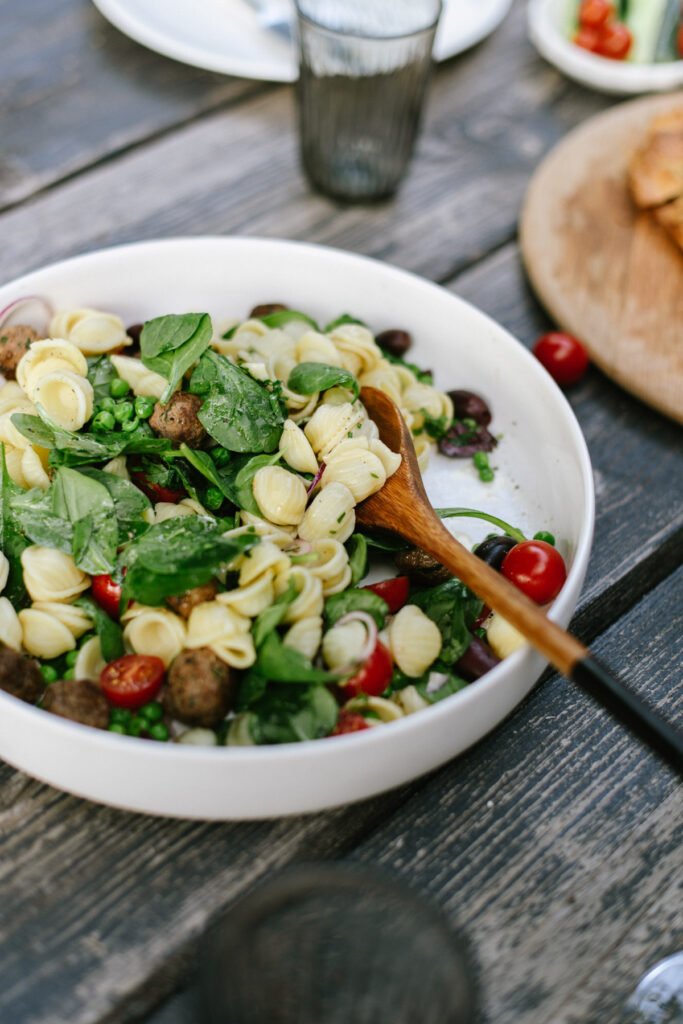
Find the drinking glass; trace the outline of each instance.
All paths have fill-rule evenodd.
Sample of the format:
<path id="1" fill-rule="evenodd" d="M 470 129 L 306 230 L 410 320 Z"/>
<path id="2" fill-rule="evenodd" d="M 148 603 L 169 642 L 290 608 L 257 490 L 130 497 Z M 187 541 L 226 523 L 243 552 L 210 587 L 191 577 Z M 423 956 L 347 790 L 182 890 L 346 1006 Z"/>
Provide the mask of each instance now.
<path id="1" fill-rule="evenodd" d="M 297 94 L 302 165 L 313 186 L 334 198 L 354 201 L 382 199 L 394 193 L 406 170 L 414 148 L 432 65 L 432 48 L 441 8 L 441 0 L 296 0 L 300 61 Z"/>

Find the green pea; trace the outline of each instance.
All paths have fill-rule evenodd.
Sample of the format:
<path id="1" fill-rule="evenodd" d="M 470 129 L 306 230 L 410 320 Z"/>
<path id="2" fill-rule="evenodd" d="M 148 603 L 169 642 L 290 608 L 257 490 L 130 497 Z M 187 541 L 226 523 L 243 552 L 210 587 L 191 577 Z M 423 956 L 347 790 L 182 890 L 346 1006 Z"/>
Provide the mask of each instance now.
<path id="1" fill-rule="evenodd" d="M 132 419 L 134 415 L 134 407 L 132 402 L 128 401 L 119 401 L 116 406 L 113 413 L 115 420 L 120 423 L 124 423 Z"/>
<path id="2" fill-rule="evenodd" d="M 146 719 L 147 722 L 153 723 L 159 721 L 163 716 L 163 707 L 159 702 L 153 701 L 140 708 L 138 714 Z"/>
<path id="3" fill-rule="evenodd" d="M 40 671 L 42 675 L 44 682 L 48 684 L 55 682 L 59 677 L 57 670 L 51 665 L 44 664 L 40 666 Z"/>
<path id="4" fill-rule="evenodd" d="M 62 679 L 67 680 L 73 680 L 75 677 L 74 671 L 74 667 L 70 666 L 64 671 L 62 675 Z"/>
<path id="5" fill-rule="evenodd" d="M 93 418 L 92 425 L 93 431 L 102 432 L 114 430 L 115 424 L 114 415 L 108 411 L 102 411 Z"/>
<path id="6" fill-rule="evenodd" d="M 75 666 L 76 661 L 78 657 L 78 650 L 72 650 L 67 653 L 65 660 L 67 666 L 71 667 Z"/>
<path id="7" fill-rule="evenodd" d="M 159 741 L 166 741 L 169 737 L 169 732 L 167 727 L 163 722 L 159 722 L 152 725 L 149 730 L 149 734 L 152 739 Z"/>
<path id="8" fill-rule="evenodd" d="M 145 396 L 137 396 L 134 405 L 136 415 L 142 420 L 149 419 L 153 414 L 155 403 L 155 399 Z"/>
<path id="9" fill-rule="evenodd" d="M 533 539 L 546 542 L 552 546 L 555 546 L 556 540 L 553 534 L 547 531 L 540 531 L 535 533 Z"/>
<path id="10" fill-rule="evenodd" d="M 476 452 L 473 456 L 473 461 L 476 468 L 481 470 L 489 467 L 488 458 L 487 453 L 479 451 L 481 452 Z"/>
<path id="11" fill-rule="evenodd" d="M 138 428 L 140 422 L 137 416 L 133 419 L 129 420 L 126 422 L 121 423 L 121 429 L 123 432 L 130 433 L 134 431 Z"/>
<path id="12" fill-rule="evenodd" d="M 221 491 L 216 487 L 211 486 L 207 488 L 205 495 L 205 503 L 208 508 L 214 510 L 218 509 L 223 503 L 224 497 Z"/>
<path id="13" fill-rule="evenodd" d="M 117 377 L 110 382 L 110 393 L 113 398 L 123 398 L 130 392 L 130 385 L 124 380 Z"/>
<path id="14" fill-rule="evenodd" d="M 128 726 L 128 734 L 137 738 L 143 730 L 147 731 L 147 724 L 144 718 L 136 714 L 131 720 Z"/>
<path id="15" fill-rule="evenodd" d="M 226 465 L 231 461 L 232 455 L 230 451 L 222 447 L 215 447 L 211 452 L 215 465 L 219 467 L 222 467 Z"/>
<path id="16" fill-rule="evenodd" d="M 97 404 L 97 409 L 113 412 L 116 404 L 113 398 L 107 396 L 101 399 Z"/>
<path id="17" fill-rule="evenodd" d="M 108 731 L 122 735 L 126 735 L 126 727 L 120 723 L 112 722 L 108 727 Z"/>
<path id="18" fill-rule="evenodd" d="M 494 472 L 491 468 L 487 467 L 479 470 L 479 477 L 481 481 L 486 482 L 490 482 L 494 480 Z"/>
<path id="19" fill-rule="evenodd" d="M 110 713 L 110 721 L 120 724 L 125 726 L 129 724 L 132 718 L 132 714 L 129 709 L 119 708 L 113 708 Z"/>

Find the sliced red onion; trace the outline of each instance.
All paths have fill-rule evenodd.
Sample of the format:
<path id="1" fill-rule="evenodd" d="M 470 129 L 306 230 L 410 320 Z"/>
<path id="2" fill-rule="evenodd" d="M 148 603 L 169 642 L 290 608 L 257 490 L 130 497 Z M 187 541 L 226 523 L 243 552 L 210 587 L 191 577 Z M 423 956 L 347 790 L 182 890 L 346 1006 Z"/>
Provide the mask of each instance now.
<path id="1" fill-rule="evenodd" d="M 49 322 L 54 312 L 52 305 L 42 296 L 25 296 L 14 300 L 0 311 L 0 328 L 5 325 L 10 318 L 20 309 L 27 305 L 32 303 L 40 305 L 44 314 Z M 28 326 L 34 326 L 33 323 Z"/>
<path id="2" fill-rule="evenodd" d="M 310 496 L 320 481 L 324 472 L 325 468 L 325 463 L 321 462 L 318 470 L 312 481 L 307 489 L 307 495 Z"/>
<path id="3" fill-rule="evenodd" d="M 446 673 L 431 671 L 428 677 L 426 690 L 430 695 L 436 693 L 445 684 L 449 677 Z"/>
<path id="4" fill-rule="evenodd" d="M 340 675 L 346 675 L 355 671 L 358 665 L 368 659 L 374 650 L 377 642 L 378 630 L 377 625 L 374 619 L 369 613 L 361 611 L 352 611 L 341 617 L 335 625 L 344 625 L 351 622 L 360 622 L 366 627 L 366 639 L 355 661 L 337 670 Z"/>

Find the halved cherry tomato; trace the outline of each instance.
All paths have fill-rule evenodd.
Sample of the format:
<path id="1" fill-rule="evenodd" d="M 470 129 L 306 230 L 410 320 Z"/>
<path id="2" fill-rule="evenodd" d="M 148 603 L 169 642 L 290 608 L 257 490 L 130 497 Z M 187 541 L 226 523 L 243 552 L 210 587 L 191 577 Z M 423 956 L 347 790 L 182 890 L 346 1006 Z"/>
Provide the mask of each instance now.
<path id="1" fill-rule="evenodd" d="M 382 694 L 390 682 L 393 670 L 391 655 L 385 646 L 378 640 L 374 649 L 365 663 L 354 676 L 343 684 L 343 691 L 352 696 L 363 694 L 370 696 L 378 696 Z"/>
<path id="2" fill-rule="evenodd" d="M 633 41 L 632 33 L 625 24 L 616 21 L 607 24 L 600 30 L 598 42 L 595 52 L 599 55 L 609 59 L 618 60 L 624 60 L 627 56 L 631 49 Z"/>
<path id="3" fill-rule="evenodd" d="M 582 0 L 579 13 L 579 20 L 581 27 L 598 28 L 606 24 L 609 19 L 614 15 L 614 5 L 607 0 Z"/>
<path id="4" fill-rule="evenodd" d="M 599 40 L 599 34 L 596 29 L 585 26 L 580 26 L 573 38 L 573 42 L 578 46 L 590 52 L 596 52 Z"/>
<path id="5" fill-rule="evenodd" d="M 114 581 L 110 575 L 96 575 L 91 578 L 92 597 L 103 610 L 112 618 L 116 620 L 119 618 L 119 604 L 121 596 L 121 584 Z"/>
<path id="6" fill-rule="evenodd" d="M 682 59 L 683 57 L 683 21 L 678 30 L 677 41 L 677 45 L 678 53 Z"/>
<path id="7" fill-rule="evenodd" d="M 182 489 L 177 489 L 167 488 L 148 480 L 144 473 L 137 471 L 131 471 L 131 477 L 136 486 L 153 502 L 163 502 L 176 503 L 186 496 L 186 492 Z"/>
<path id="8" fill-rule="evenodd" d="M 408 601 L 410 583 L 408 576 L 400 576 L 363 587 L 362 589 L 368 589 L 384 600 L 388 604 L 390 614 L 396 614 Z"/>
<path id="9" fill-rule="evenodd" d="M 130 654 L 125 655 L 106 665 L 100 676 L 100 686 L 106 698 L 115 706 L 134 710 L 154 699 L 163 683 L 165 669 L 163 661 L 155 656 Z"/>
<path id="10" fill-rule="evenodd" d="M 585 374 L 589 364 L 589 357 L 581 342 L 571 335 L 561 332 L 551 332 L 540 337 L 533 347 L 533 353 L 557 383 L 561 386 L 569 386 L 579 381 Z"/>
<path id="11" fill-rule="evenodd" d="M 341 710 L 335 727 L 330 736 L 338 736 L 364 730 L 371 727 L 360 712 Z"/>
<path id="12" fill-rule="evenodd" d="M 502 564 L 501 573 L 530 598 L 540 605 L 550 602 L 557 596 L 565 582 L 567 574 L 563 558 L 553 546 L 544 541 L 530 540 L 518 544 L 508 552 Z"/>

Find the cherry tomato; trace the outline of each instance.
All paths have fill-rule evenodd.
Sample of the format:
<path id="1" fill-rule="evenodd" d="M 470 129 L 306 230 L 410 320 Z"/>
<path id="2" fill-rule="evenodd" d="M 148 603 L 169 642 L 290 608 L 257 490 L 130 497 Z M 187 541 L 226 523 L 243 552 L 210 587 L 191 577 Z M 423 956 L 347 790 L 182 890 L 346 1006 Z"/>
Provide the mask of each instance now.
<path id="1" fill-rule="evenodd" d="M 540 337 L 533 347 L 533 353 L 557 383 L 561 386 L 568 386 L 576 383 L 584 376 L 589 364 L 589 357 L 581 342 L 571 335 L 560 332 L 551 332 Z"/>
<path id="2" fill-rule="evenodd" d="M 114 581 L 110 575 L 97 575 L 92 577 L 91 583 L 92 589 L 92 597 L 97 603 L 109 616 L 115 620 L 119 618 L 119 604 L 121 596 L 121 584 Z"/>
<path id="3" fill-rule="evenodd" d="M 406 576 L 400 576 L 363 587 L 362 589 L 368 589 L 384 600 L 387 604 L 391 614 L 395 614 L 407 603 L 409 594 L 409 578 Z"/>
<path id="4" fill-rule="evenodd" d="M 153 502 L 163 502 L 176 503 L 186 496 L 185 491 L 181 489 L 166 488 L 156 483 L 149 481 L 143 473 L 139 471 L 132 471 L 131 476 L 133 481 L 140 490 Z"/>
<path id="5" fill-rule="evenodd" d="M 390 654 L 386 647 L 378 640 L 374 649 L 365 663 L 354 676 L 343 684 L 344 691 L 352 697 L 362 693 L 371 696 L 378 696 L 382 694 L 391 680 L 393 666 Z"/>
<path id="6" fill-rule="evenodd" d="M 614 21 L 604 26 L 600 31 L 596 53 L 606 58 L 616 60 L 625 60 L 632 46 L 633 40 L 632 34 L 625 24 Z"/>
<path id="7" fill-rule="evenodd" d="M 677 47 L 678 53 L 682 59 L 683 57 L 683 21 L 678 29 L 677 40 Z"/>
<path id="8" fill-rule="evenodd" d="M 579 22 L 582 27 L 598 28 L 606 24 L 610 18 L 614 15 L 614 5 L 607 0 L 582 0 L 579 15 Z"/>
<path id="9" fill-rule="evenodd" d="M 371 727 L 360 712 L 341 710 L 335 728 L 330 735 L 337 736 L 364 730 Z"/>
<path id="10" fill-rule="evenodd" d="M 134 710 L 154 699 L 162 684 L 165 671 L 163 660 L 154 656 L 130 654 L 125 655 L 106 665 L 100 676 L 100 686 L 107 699 L 115 706 Z"/>
<path id="11" fill-rule="evenodd" d="M 586 26 L 580 26 L 573 38 L 573 42 L 578 46 L 590 52 L 596 52 L 599 40 L 599 34 L 597 30 Z"/>
<path id="12" fill-rule="evenodd" d="M 563 558 L 553 546 L 544 541 L 531 540 L 520 543 L 510 550 L 503 562 L 501 570 L 504 576 L 530 598 L 540 605 L 550 602 L 558 595 L 566 579 L 567 574 Z"/>

